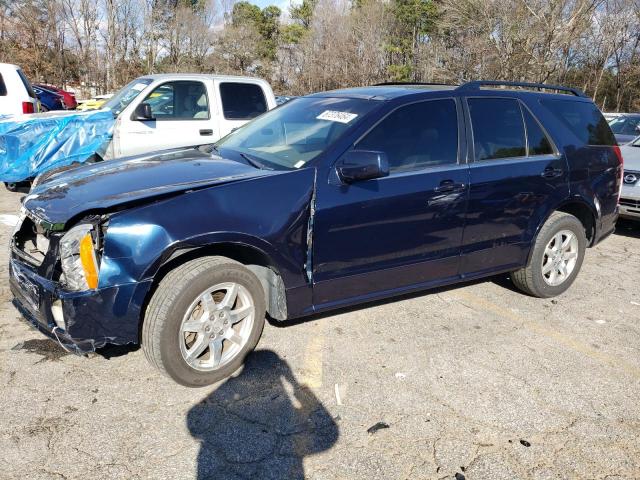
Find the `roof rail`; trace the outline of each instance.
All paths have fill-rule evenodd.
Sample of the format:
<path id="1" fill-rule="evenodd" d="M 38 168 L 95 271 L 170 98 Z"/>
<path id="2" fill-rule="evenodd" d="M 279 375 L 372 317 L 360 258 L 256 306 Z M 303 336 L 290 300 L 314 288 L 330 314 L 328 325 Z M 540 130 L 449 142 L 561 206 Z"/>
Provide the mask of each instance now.
<path id="1" fill-rule="evenodd" d="M 471 81 L 463 84 L 457 88 L 457 90 L 464 91 L 479 90 L 483 86 L 495 86 L 518 87 L 532 89 L 536 89 L 540 91 L 545 90 L 553 90 L 559 92 L 567 92 L 579 97 L 587 97 L 587 95 L 579 89 L 575 88 L 555 85 L 540 83 L 521 82 L 503 81 L 495 81 L 481 80 L 479 81 Z"/>
<path id="2" fill-rule="evenodd" d="M 380 82 L 382 83 L 377 83 L 372 86 L 397 86 L 408 85 L 406 86 L 415 85 L 422 85 L 427 86 L 431 85 L 436 86 L 457 86 L 453 85 L 444 83 L 424 82 Z"/>

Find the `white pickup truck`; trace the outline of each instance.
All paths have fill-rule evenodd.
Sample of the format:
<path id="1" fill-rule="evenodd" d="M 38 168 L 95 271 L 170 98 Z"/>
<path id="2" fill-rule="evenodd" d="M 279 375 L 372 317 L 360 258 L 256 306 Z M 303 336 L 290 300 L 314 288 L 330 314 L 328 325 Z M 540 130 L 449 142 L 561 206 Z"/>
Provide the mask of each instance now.
<path id="1" fill-rule="evenodd" d="M 103 156 L 107 159 L 144 153 L 152 151 L 214 142 L 255 117 L 275 107 L 276 101 L 270 85 L 262 79 L 247 77 L 200 74 L 160 74 L 141 77 L 131 82 L 106 102 L 103 108 L 109 108 L 117 118 L 113 130 L 113 138 Z"/>
<path id="2" fill-rule="evenodd" d="M 276 106 L 276 100 L 270 85 L 262 79 L 247 77 L 200 74 L 160 74 L 140 77 L 131 82 L 109 99 L 100 110 L 83 112 L 66 111 L 32 115 L 8 117 L 0 122 L 0 178 L 10 190 L 28 189 L 34 177 L 40 181 L 61 171 L 76 167 L 80 163 L 105 160 L 169 149 L 213 143 L 243 124 Z"/>

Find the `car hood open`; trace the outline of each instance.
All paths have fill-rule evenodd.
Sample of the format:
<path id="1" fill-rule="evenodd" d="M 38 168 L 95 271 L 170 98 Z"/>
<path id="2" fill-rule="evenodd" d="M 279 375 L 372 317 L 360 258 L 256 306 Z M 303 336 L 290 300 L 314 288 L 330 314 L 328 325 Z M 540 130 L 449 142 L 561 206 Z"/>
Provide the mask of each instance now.
<path id="1" fill-rule="evenodd" d="M 29 195 L 25 197 L 23 204 L 30 214 L 45 222 L 50 229 L 59 230 L 71 219 L 83 212 L 107 210 L 120 205 L 160 196 L 251 178 L 278 173 L 270 170 L 260 170 L 242 163 L 206 153 L 194 148 L 186 148 L 126 158 L 88 165 L 57 174 L 34 188 Z"/>

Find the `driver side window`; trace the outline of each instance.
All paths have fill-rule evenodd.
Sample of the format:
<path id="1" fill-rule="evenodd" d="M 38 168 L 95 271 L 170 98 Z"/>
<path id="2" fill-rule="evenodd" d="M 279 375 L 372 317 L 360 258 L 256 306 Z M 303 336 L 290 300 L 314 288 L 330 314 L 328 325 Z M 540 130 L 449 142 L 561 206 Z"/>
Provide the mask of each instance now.
<path id="1" fill-rule="evenodd" d="M 401 107 L 391 113 L 368 133 L 355 147 L 359 150 L 383 151 L 387 155 L 390 173 L 416 170 L 448 164 L 457 164 L 458 148 L 458 132 L 457 111 L 455 101 L 450 99 L 419 102 Z"/>
<path id="2" fill-rule="evenodd" d="M 209 118 L 209 108 L 207 95 L 205 86 L 202 82 L 196 81 L 176 81 L 165 83 L 155 88 L 143 101 L 151 106 L 152 113 L 155 119 L 160 121 L 165 120 L 204 120 Z"/>

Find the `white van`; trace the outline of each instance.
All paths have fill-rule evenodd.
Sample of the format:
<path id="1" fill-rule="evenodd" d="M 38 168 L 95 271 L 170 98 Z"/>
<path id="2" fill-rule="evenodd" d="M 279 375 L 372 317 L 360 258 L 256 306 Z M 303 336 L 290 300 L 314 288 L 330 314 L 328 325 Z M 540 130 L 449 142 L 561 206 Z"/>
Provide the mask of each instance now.
<path id="1" fill-rule="evenodd" d="M 250 120 L 276 106 L 276 100 L 270 85 L 262 79 L 247 77 L 200 74 L 160 74 L 140 77 L 127 85 L 104 104 L 103 108 L 110 108 L 116 118 L 112 139 L 105 154 L 105 159 L 146 153 L 152 151 L 214 142 Z"/>
<path id="2" fill-rule="evenodd" d="M 9 115 L 17 115 L 34 113 L 38 111 L 38 101 L 30 83 L 20 68 L 15 65 L 4 63 L 0 63 L 0 116 Z"/>

